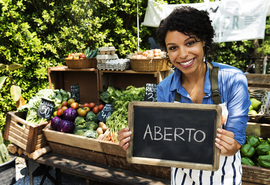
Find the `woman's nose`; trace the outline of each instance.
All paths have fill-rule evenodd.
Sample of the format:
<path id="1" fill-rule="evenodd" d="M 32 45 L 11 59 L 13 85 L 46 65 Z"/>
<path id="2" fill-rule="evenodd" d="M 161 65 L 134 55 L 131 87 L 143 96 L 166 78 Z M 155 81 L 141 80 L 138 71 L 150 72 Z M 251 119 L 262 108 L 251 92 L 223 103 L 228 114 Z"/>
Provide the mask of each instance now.
<path id="1" fill-rule="evenodd" d="M 188 52 L 186 48 L 182 47 L 179 49 L 179 57 L 185 59 L 183 58 L 187 58 L 188 54 Z"/>

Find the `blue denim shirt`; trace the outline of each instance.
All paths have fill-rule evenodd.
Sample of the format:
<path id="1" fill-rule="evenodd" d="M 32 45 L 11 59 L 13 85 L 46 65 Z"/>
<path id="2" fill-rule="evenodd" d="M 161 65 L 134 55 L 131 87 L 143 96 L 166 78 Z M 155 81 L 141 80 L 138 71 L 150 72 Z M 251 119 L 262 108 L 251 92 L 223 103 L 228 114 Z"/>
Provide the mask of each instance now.
<path id="1" fill-rule="evenodd" d="M 226 104 L 228 111 L 229 112 L 225 129 L 234 133 L 235 137 L 233 138 L 241 145 L 243 145 L 245 141 L 245 131 L 247 124 L 248 118 L 248 114 L 250 103 L 251 105 L 248 90 L 247 79 L 244 73 L 240 70 L 234 67 L 224 64 L 212 62 L 214 66 L 219 66 L 218 81 L 219 91 L 221 95 L 221 102 Z M 163 80 L 159 84 L 157 88 L 157 102 L 174 102 L 175 89 L 181 96 L 181 103 L 193 103 L 187 91 L 183 87 L 181 83 L 181 71 L 176 68 L 174 72 Z M 214 104 L 211 95 L 211 85 L 208 65 L 207 70 L 205 78 L 204 89 L 205 96 L 202 102 L 204 104 Z"/>

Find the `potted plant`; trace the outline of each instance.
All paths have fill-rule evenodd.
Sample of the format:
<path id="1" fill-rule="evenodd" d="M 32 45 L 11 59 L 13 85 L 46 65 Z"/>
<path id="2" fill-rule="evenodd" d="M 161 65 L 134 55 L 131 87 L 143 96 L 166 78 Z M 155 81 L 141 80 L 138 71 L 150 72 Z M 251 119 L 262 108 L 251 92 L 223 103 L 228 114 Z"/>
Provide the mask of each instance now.
<path id="1" fill-rule="evenodd" d="M 16 156 L 9 154 L 8 150 L 5 144 L 4 143 L 2 136 L 2 134 L 0 131 L 0 180 L 1 184 L 11 184 L 15 183 L 16 179 L 16 169 L 15 162 Z"/>

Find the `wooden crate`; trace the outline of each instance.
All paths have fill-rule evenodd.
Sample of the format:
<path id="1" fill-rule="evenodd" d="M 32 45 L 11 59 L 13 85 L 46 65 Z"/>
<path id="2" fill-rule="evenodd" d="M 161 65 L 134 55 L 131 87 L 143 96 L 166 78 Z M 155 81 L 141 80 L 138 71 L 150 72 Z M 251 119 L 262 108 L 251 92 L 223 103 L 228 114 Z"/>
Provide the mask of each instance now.
<path id="1" fill-rule="evenodd" d="M 108 164 L 105 154 L 101 152 L 97 152 L 92 150 L 85 149 L 73 146 L 66 145 L 58 143 L 52 142 L 48 142 L 52 150 L 52 152 L 63 155 L 75 158 L 84 160 L 101 164 L 105 165 L 109 165 Z"/>
<path id="2" fill-rule="evenodd" d="M 51 130 L 50 128 L 50 124 L 48 124 L 43 130 L 46 138 L 52 150 L 52 152 L 68 156 L 85 160 L 92 162 L 93 162 L 99 163 L 107 165 L 106 157 L 101 146 L 101 140 L 109 134 L 109 130 L 107 130 L 103 136 L 96 138 L 98 139 L 83 137 L 85 136 L 80 136 L 69 133 L 65 133 L 57 131 Z"/>
<path id="3" fill-rule="evenodd" d="M 243 172 L 242 175 L 242 180 L 248 182 L 263 184 L 268 185 L 270 184 L 270 169 L 258 167 L 245 165 L 242 165 Z"/>
<path id="4" fill-rule="evenodd" d="M 107 87 L 110 86 L 115 86 L 121 89 L 125 89 L 129 86 L 132 85 L 136 87 L 139 87 L 146 86 L 146 83 L 152 83 L 157 84 L 160 82 L 170 74 L 170 71 L 154 72 L 138 72 L 130 70 L 122 71 L 110 71 L 100 70 L 99 73 L 100 85 L 99 89 L 102 90 Z"/>
<path id="5" fill-rule="evenodd" d="M 170 167 L 156 166 L 150 165 L 136 164 L 128 163 L 126 159 L 126 151 L 125 151 L 120 147 L 118 143 L 114 143 L 109 141 L 103 141 L 105 140 L 101 141 L 101 145 L 106 156 L 108 163 L 109 166 L 120 168 L 149 175 L 163 178 L 170 179 L 171 177 L 171 169 Z"/>
<path id="6" fill-rule="evenodd" d="M 4 137 L 5 139 L 10 141 L 16 145 L 23 149 L 28 153 L 33 153 L 36 149 L 41 148 L 47 145 L 48 145 L 47 141 L 43 133 L 42 129 L 48 125 L 48 122 L 41 123 L 37 125 L 31 124 L 25 121 L 25 114 L 21 112 L 8 112 L 6 116 L 6 121 Z"/>
<path id="7" fill-rule="evenodd" d="M 70 92 L 71 85 L 74 85 L 79 84 L 80 90 L 80 102 L 81 104 L 86 103 L 94 102 L 96 104 L 100 103 L 99 102 L 99 82 L 98 69 L 93 68 L 79 69 L 73 69 L 69 68 L 66 66 L 60 66 L 56 67 L 51 67 L 47 69 L 49 84 L 50 88 L 53 89 L 62 89 L 68 92 Z"/>
<path id="8" fill-rule="evenodd" d="M 270 124 L 264 123 L 260 123 L 248 122 L 247 125 L 248 123 L 246 130 L 245 129 L 245 133 L 248 137 L 248 135 L 254 135 L 265 139 L 270 138 Z"/>
<path id="9" fill-rule="evenodd" d="M 53 130 L 50 129 L 50 124 L 49 124 L 43 129 L 44 133 L 45 137 L 46 137 L 47 141 L 61 144 L 84 149 L 93 151 L 102 152 L 103 152 L 101 145 L 101 140 L 108 134 L 109 130 L 101 137 L 96 138 L 98 139 L 90 138 L 73 134 L 69 133 L 65 133 Z"/>
<path id="10" fill-rule="evenodd" d="M 270 75 L 266 74 L 265 75 L 263 74 L 246 74 L 246 76 L 248 81 L 248 85 L 249 89 L 259 89 L 257 88 L 264 90 L 270 91 Z"/>

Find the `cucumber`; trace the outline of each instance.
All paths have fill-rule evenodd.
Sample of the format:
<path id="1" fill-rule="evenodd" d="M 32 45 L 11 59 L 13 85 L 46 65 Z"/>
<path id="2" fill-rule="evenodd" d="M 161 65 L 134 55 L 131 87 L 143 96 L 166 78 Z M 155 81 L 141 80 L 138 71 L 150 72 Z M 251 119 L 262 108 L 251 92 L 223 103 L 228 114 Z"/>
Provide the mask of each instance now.
<path id="1" fill-rule="evenodd" d="M 90 57 L 90 58 L 94 58 L 97 54 L 98 48 L 96 48 L 93 52 L 91 56 Z"/>
<path id="2" fill-rule="evenodd" d="M 90 56 L 92 55 L 93 51 L 94 50 L 90 50 L 89 55 L 88 53 L 87 58 L 92 58 Z"/>

